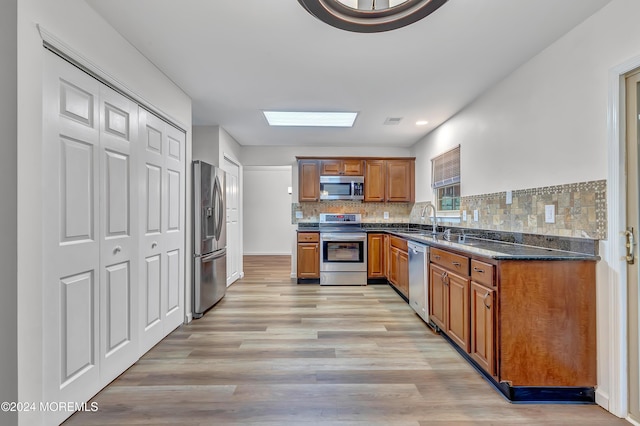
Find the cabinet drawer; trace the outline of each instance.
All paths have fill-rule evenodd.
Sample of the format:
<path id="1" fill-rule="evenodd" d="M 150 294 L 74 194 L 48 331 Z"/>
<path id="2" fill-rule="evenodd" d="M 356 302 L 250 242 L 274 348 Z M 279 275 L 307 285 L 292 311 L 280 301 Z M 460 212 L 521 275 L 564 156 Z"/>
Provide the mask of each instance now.
<path id="1" fill-rule="evenodd" d="M 390 245 L 399 249 L 406 252 L 408 251 L 408 247 L 407 242 L 405 239 L 395 236 L 390 236 Z"/>
<path id="2" fill-rule="evenodd" d="M 476 260 L 471 260 L 471 276 L 472 280 L 476 282 L 488 286 L 493 287 L 495 286 L 494 275 L 494 265 L 493 265 Z"/>
<path id="3" fill-rule="evenodd" d="M 319 242 L 319 233 L 317 232 L 299 232 L 297 241 L 300 242 Z"/>
<path id="4" fill-rule="evenodd" d="M 454 271 L 464 276 L 469 276 L 469 258 L 435 248 L 431 248 L 430 253 L 430 261 L 452 271 Z"/>

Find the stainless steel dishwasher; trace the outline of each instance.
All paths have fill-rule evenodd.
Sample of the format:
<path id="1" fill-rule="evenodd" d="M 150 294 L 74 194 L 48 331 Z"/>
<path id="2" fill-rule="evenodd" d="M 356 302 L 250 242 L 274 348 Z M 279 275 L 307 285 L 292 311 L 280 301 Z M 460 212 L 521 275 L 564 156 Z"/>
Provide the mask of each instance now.
<path id="1" fill-rule="evenodd" d="M 409 241 L 408 244 L 409 270 L 409 299 L 410 305 L 416 312 L 427 324 L 429 323 L 428 292 L 428 261 L 429 247 L 425 245 Z"/>

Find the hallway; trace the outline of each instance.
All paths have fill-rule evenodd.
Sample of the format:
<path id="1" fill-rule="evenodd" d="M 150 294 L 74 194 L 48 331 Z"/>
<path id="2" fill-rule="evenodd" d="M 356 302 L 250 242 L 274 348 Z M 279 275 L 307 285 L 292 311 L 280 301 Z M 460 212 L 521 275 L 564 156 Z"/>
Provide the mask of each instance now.
<path id="1" fill-rule="evenodd" d="M 515 405 L 508 402 L 496 391 L 445 341 L 429 329 L 400 297 L 388 285 L 372 285 L 364 287 L 323 287 L 316 285 L 297 285 L 291 282 L 289 256 L 245 256 L 245 278 L 231 286 L 222 301 L 202 318 L 179 328 L 161 342 L 93 399 L 99 407 L 96 412 L 75 413 L 64 425 L 221 425 L 226 424 L 293 425 L 306 424 L 357 425 L 447 425 L 452 424 L 521 425 L 628 425 L 597 406 L 565 405 Z"/>

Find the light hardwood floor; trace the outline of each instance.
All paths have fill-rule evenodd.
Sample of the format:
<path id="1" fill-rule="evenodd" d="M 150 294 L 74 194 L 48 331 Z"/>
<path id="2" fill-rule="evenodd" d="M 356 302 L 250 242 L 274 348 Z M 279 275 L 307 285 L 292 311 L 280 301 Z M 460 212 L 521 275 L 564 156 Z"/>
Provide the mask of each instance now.
<path id="1" fill-rule="evenodd" d="M 400 297 L 386 285 L 339 287 L 322 287 L 318 285 L 297 285 L 290 280 L 290 258 L 281 256 L 246 256 L 245 261 L 245 278 L 231 286 L 222 301 L 202 318 L 177 329 L 93 399 L 100 406 L 97 412 L 76 413 L 64 425 L 213 425 L 236 424 L 276 425 L 324 424 L 339 425 L 629 425 L 596 405 L 515 405 L 508 402 L 483 379 L 449 344 L 429 329 Z"/>

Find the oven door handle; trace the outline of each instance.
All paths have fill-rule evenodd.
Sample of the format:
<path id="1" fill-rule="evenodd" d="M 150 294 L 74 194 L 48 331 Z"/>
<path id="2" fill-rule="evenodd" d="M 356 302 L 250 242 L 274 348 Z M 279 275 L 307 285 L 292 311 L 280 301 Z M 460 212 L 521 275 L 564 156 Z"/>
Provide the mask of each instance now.
<path id="1" fill-rule="evenodd" d="M 322 234 L 321 232 L 321 240 L 324 241 L 365 241 L 367 237 L 366 235 L 354 234 L 338 233 Z"/>

